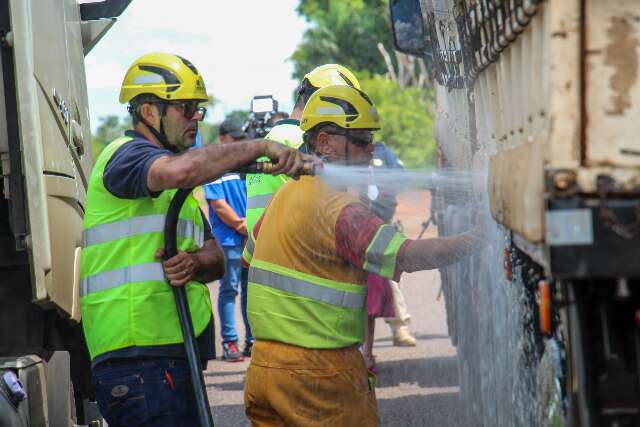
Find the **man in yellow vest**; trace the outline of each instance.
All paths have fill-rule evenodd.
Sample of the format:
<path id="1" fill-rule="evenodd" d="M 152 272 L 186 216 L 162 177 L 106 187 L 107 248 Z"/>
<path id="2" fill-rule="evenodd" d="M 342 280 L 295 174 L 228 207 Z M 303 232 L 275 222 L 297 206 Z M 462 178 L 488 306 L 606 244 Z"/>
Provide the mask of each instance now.
<path id="1" fill-rule="evenodd" d="M 176 188 L 190 188 L 216 179 L 225 173 L 265 155 L 277 162 L 278 172 L 296 176 L 305 157 L 295 150 L 272 142 L 261 140 L 222 146 L 213 145 L 188 151 L 195 142 L 198 123 L 207 111 L 199 105 L 208 99 L 202 78 L 193 64 L 179 56 L 163 53 L 153 53 L 141 57 L 134 62 L 125 76 L 120 95 L 120 103 L 127 103 L 134 129 L 109 144 L 97 159 L 90 179 L 85 211 L 81 263 L 81 307 L 84 332 L 90 355 L 99 409 L 111 427 L 152 425 L 193 426 L 198 424 L 197 412 L 173 294 L 167 281 L 174 286 L 185 286 L 201 358 L 206 360 L 214 357 L 213 327 L 209 291 L 204 283 L 220 278 L 224 271 L 224 258 L 195 199 L 189 197 L 180 212 L 178 226 L 179 254 L 162 263 L 165 216 Z"/>
<path id="2" fill-rule="evenodd" d="M 379 424 L 375 393 L 358 346 L 363 342 L 367 311 L 367 274 L 371 273 L 397 280 L 402 273 L 437 268 L 466 257 L 482 246 L 482 240 L 473 232 L 437 239 L 411 240 L 370 212 L 357 196 L 347 192 L 348 181 L 334 189 L 319 175 L 288 182 L 277 192 L 254 229 L 243 255 L 245 262 L 250 262 L 248 315 L 256 341 L 245 384 L 245 411 L 254 426 L 298 425 L 311 426 L 374 426 Z M 313 94 L 305 107 L 301 121 L 305 142 L 311 150 L 335 164 L 368 165 L 373 151 L 373 131 L 380 129 L 377 111 L 366 94 L 351 86 L 326 86 Z"/>
<path id="3" fill-rule="evenodd" d="M 355 75 L 347 68 L 338 64 L 325 64 L 315 68 L 304 77 L 297 90 L 295 105 L 289 118 L 278 121 L 271 131 L 266 135 L 266 139 L 276 141 L 293 148 L 304 150 L 302 137 L 303 133 L 299 126 L 302 113 L 307 102 L 313 93 L 320 88 L 330 85 L 342 84 L 360 89 L 360 85 Z M 247 194 L 247 208 L 246 219 L 247 229 L 250 233 L 269 202 L 278 189 L 290 179 L 285 175 L 274 176 L 267 174 L 248 174 L 246 178 Z"/>

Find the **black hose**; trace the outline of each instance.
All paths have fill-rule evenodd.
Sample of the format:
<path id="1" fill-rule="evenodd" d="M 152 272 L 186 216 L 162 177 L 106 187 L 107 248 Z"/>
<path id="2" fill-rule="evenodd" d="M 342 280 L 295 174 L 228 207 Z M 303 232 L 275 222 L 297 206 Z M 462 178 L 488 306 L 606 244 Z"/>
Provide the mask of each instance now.
<path id="1" fill-rule="evenodd" d="M 213 427 L 214 425 L 206 391 L 197 344 L 187 300 L 185 286 L 176 287 L 172 286 L 183 336 L 192 383 L 194 390 L 201 427 Z M 165 237 L 165 260 L 177 255 L 177 226 L 181 207 L 193 189 L 181 189 L 176 192 L 172 200 L 166 217 L 164 233 Z"/>

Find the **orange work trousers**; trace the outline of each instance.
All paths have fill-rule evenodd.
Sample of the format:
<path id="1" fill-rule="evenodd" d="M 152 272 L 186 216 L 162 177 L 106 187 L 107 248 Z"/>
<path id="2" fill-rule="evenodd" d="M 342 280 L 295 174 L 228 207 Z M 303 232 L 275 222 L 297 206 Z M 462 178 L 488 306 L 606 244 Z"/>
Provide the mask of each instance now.
<path id="1" fill-rule="evenodd" d="M 368 378 L 367 370 L 361 353 L 354 347 L 339 349 L 309 349 L 272 341 L 257 340 L 252 351 L 251 363 L 247 371 L 244 396 L 246 414 L 254 427 L 273 426 L 329 426 L 333 427 L 372 426 L 379 426 L 378 412 L 375 391 Z"/>

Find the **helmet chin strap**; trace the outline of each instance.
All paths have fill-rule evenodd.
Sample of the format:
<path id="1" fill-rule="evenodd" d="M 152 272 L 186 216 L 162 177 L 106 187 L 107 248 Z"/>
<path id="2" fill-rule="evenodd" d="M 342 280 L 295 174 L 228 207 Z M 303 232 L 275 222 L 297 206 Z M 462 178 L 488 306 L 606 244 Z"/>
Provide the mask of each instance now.
<path id="1" fill-rule="evenodd" d="M 179 152 L 178 148 L 169 144 L 164 128 L 162 117 L 164 117 L 164 105 L 163 107 L 160 119 L 160 131 L 158 131 L 138 113 L 137 113 L 139 121 L 145 125 L 147 129 L 151 132 L 164 148 L 174 153 L 178 153 Z"/>

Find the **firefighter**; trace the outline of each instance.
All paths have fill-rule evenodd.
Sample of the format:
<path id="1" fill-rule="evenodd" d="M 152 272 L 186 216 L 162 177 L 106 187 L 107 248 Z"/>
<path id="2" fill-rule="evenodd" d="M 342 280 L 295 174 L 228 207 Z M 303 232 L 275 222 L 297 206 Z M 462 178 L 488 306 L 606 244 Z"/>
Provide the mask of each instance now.
<path id="1" fill-rule="evenodd" d="M 302 136 L 302 132 L 299 121 L 305 105 L 312 94 L 319 88 L 330 85 L 341 84 L 350 86 L 360 89 L 359 82 L 353 73 L 347 68 L 338 64 L 327 64 L 317 67 L 305 75 L 297 90 L 294 108 L 289 118 L 279 121 L 265 138 L 304 151 Z M 247 194 L 247 213 L 246 220 L 248 233 L 252 230 L 273 195 L 289 179 L 285 175 L 273 176 L 266 174 L 248 174 L 246 178 Z"/>
<path id="2" fill-rule="evenodd" d="M 185 286 L 201 358 L 206 361 L 214 356 L 213 328 L 210 295 L 206 283 L 221 277 L 224 271 L 224 258 L 194 197 L 187 199 L 180 213 L 178 232 L 179 254 L 162 262 L 165 217 L 176 188 L 190 188 L 216 179 L 224 173 L 265 155 L 277 161 L 277 172 L 296 176 L 304 158 L 298 151 L 273 142 L 259 140 L 227 146 L 210 146 L 188 150 L 195 142 L 198 122 L 204 118 L 206 109 L 199 105 L 208 100 L 203 80 L 195 66 L 186 59 L 166 53 L 152 53 L 138 58 L 126 72 L 120 95 L 120 103 L 127 103 L 134 129 L 109 144 L 97 158 L 89 183 L 84 222 L 81 264 L 81 307 L 84 332 L 92 363 L 92 371 L 100 411 L 110 426 L 145 425 L 150 419 L 158 425 L 193 426 L 199 422 L 173 293 L 167 282 L 174 286 Z"/>
<path id="3" fill-rule="evenodd" d="M 367 274 L 372 273 L 397 281 L 402 273 L 438 268 L 455 262 L 471 254 L 482 246 L 482 240 L 474 231 L 439 239 L 411 240 L 373 214 L 357 195 L 350 194 L 346 188 L 330 188 L 319 175 L 288 182 L 277 192 L 254 229 L 243 255 L 246 262 L 250 262 L 248 315 L 256 340 L 245 384 L 245 411 L 253 425 L 368 426 L 379 424 L 375 391 L 358 346 L 363 342 L 367 311 Z M 373 150 L 373 132 L 380 128 L 376 109 L 366 94 L 355 88 L 344 85 L 332 85 L 320 89 L 311 96 L 303 112 L 301 125 L 308 148 L 330 162 L 355 166 L 369 164 Z"/>

